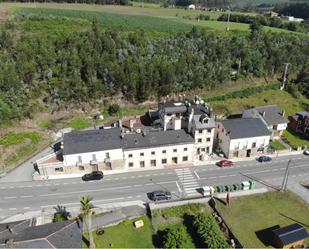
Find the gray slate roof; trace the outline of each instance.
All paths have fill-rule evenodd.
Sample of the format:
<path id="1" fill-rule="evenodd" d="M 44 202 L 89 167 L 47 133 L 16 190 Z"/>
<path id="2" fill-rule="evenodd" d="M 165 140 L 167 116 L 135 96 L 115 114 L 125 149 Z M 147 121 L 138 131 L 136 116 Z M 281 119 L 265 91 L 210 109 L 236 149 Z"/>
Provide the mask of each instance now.
<path id="1" fill-rule="evenodd" d="M 164 103 L 160 103 L 161 108 L 163 108 L 166 114 L 179 113 L 185 113 L 187 111 L 187 107 L 184 102 L 178 101 L 180 102 L 173 101 L 169 101 Z"/>
<path id="2" fill-rule="evenodd" d="M 273 233 L 278 236 L 278 237 L 284 245 L 288 245 L 288 244 L 302 240 L 307 238 L 308 237 L 309 237 L 308 233 L 305 228 L 300 225 L 296 223 L 284 227 L 273 230 Z"/>
<path id="3" fill-rule="evenodd" d="M 225 120 L 221 121 L 221 122 L 229 134 L 230 139 L 235 139 L 246 138 L 264 136 L 270 136 L 271 133 L 269 131 L 263 122 L 258 118 L 239 118 L 235 119 Z"/>
<path id="4" fill-rule="evenodd" d="M 123 146 L 124 150 L 129 149 L 140 148 L 144 148 L 160 146 L 164 146 L 178 144 L 183 144 L 192 143 L 194 142 L 194 138 L 184 130 L 169 130 L 165 131 L 157 131 L 149 132 L 145 135 L 136 133 L 137 134 L 125 134 L 125 135 L 123 139 Z"/>
<path id="5" fill-rule="evenodd" d="M 64 134 L 64 146 L 63 155 L 77 154 L 82 153 L 100 151 L 122 148 L 121 137 L 121 130 L 118 128 L 109 128 L 111 129 L 93 130 L 74 132 Z"/>
<path id="6" fill-rule="evenodd" d="M 4 247 L 6 239 L 12 238 L 14 243 L 14 248 L 81 248 L 82 244 L 82 225 L 81 221 L 71 220 L 47 224 L 38 226 L 30 227 L 24 229 L 15 234 L 13 233 L 10 237 L 4 238 L 0 241 L 0 247 Z"/>
<path id="7" fill-rule="evenodd" d="M 201 120 L 201 115 L 195 115 L 194 114 L 193 118 L 196 129 L 206 129 L 215 128 L 215 122 L 213 118 L 209 118 L 208 116 L 208 123 L 206 124 L 207 123 L 202 123 Z M 201 114 L 203 115 L 207 116 L 205 114 Z"/>
<path id="8" fill-rule="evenodd" d="M 274 105 L 271 105 L 267 106 L 263 106 L 250 109 L 244 111 L 245 114 L 250 115 L 251 113 L 251 117 L 259 117 L 259 116 L 264 119 L 268 126 L 269 125 L 275 125 L 287 123 L 288 121 L 281 113 L 282 111 L 278 106 Z M 265 114 L 263 117 L 263 112 L 265 112 Z"/>

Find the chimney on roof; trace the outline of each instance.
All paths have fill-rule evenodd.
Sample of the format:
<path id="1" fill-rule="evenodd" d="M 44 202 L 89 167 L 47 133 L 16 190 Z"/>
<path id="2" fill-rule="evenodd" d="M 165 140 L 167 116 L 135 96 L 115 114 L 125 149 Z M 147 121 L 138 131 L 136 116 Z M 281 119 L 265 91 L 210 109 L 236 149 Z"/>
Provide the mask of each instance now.
<path id="1" fill-rule="evenodd" d="M 122 127 L 122 120 L 120 118 L 118 121 L 118 125 L 121 130 Z"/>
<path id="2" fill-rule="evenodd" d="M 262 114 L 263 117 L 265 117 L 265 111 L 263 111 Z"/>

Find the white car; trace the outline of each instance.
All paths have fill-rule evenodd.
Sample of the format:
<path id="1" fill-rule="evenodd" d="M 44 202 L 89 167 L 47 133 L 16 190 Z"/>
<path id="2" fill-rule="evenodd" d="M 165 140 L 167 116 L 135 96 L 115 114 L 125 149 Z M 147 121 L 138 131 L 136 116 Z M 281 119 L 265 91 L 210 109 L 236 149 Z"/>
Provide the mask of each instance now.
<path id="1" fill-rule="evenodd" d="M 303 153 L 306 155 L 309 155 L 309 149 L 305 149 Z"/>

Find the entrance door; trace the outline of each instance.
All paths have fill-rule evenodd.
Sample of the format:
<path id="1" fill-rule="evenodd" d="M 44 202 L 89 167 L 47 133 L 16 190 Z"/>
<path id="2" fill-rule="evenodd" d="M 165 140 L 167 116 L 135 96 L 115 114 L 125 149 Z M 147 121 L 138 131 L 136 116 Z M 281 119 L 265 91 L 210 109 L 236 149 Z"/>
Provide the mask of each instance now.
<path id="1" fill-rule="evenodd" d="M 177 157 L 173 157 L 172 159 L 172 163 L 177 164 L 178 162 L 178 158 Z"/>
<path id="2" fill-rule="evenodd" d="M 248 157 L 250 157 L 251 153 L 251 149 L 248 149 L 246 155 Z"/>

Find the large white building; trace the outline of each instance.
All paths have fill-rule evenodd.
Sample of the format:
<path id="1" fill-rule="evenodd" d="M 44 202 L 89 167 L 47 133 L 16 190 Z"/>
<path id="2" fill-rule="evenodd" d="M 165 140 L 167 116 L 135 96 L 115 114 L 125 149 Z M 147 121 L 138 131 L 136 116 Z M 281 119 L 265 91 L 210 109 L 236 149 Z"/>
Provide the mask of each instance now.
<path id="1" fill-rule="evenodd" d="M 123 122 L 119 121 L 117 127 L 68 133 L 63 136 L 63 150 L 55 157 L 48 157 L 38 160 L 37 163 L 41 178 L 56 178 L 71 175 L 78 176 L 95 170 L 110 171 L 110 170 L 117 171 L 136 169 L 141 169 L 166 167 L 183 164 L 193 164 L 207 160 L 212 153 L 213 149 L 213 142 L 215 126 L 215 122 L 212 116 L 212 110 L 200 99 L 196 98 L 195 103 L 190 103 L 186 101 L 160 103 L 158 109 L 152 117 L 152 125 L 148 127 L 143 127 L 141 123 L 134 120 L 125 120 L 130 124 L 126 127 Z"/>

